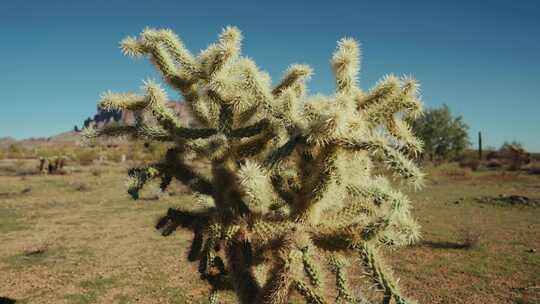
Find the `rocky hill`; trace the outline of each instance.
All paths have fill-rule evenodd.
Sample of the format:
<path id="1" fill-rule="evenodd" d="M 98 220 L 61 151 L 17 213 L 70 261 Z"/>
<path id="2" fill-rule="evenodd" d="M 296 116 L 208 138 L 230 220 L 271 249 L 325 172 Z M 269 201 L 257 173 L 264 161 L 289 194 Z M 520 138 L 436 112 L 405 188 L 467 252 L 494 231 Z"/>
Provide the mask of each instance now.
<path id="1" fill-rule="evenodd" d="M 108 112 L 98 109 L 96 114 L 91 117 L 88 117 L 83 123 L 83 128 L 76 126 L 76 130 L 72 130 L 68 131 L 48 137 L 43 137 L 29 138 L 18 140 L 11 137 L 0 137 L 0 148 L 5 148 L 15 144 L 25 147 L 32 147 L 42 145 L 69 144 L 75 144 L 79 142 L 80 138 L 80 129 L 88 127 L 93 128 L 100 128 L 112 123 L 126 124 L 130 124 L 134 123 L 135 117 L 133 111 L 116 111 Z M 186 105 L 182 102 L 170 101 L 167 105 L 172 111 L 178 115 L 180 119 L 185 125 L 190 126 L 193 121 L 192 116 L 187 109 Z"/>
<path id="2" fill-rule="evenodd" d="M 135 116 L 133 111 L 104 111 L 98 108 L 97 113 L 93 117 L 89 117 L 84 121 L 83 126 L 85 128 L 100 128 L 107 125 L 111 123 L 128 124 L 133 124 L 135 120 Z M 192 121 L 192 117 L 188 111 L 186 105 L 182 102 L 170 101 L 167 105 L 171 110 L 179 116 L 181 121 L 185 123 L 186 125 L 190 125 Z"/>

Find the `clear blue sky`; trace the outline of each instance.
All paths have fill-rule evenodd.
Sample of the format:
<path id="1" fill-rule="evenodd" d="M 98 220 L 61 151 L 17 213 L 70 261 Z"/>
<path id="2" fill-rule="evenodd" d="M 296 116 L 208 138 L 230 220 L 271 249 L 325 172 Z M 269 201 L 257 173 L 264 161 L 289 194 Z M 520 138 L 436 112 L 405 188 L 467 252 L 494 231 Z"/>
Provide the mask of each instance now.
<path id="1" fill-rule="evenodd" d="M 477 131 L 483 131 L 485 145 L 498 146 L 505 140 L 517 140 L 533 151 L 540 151 L 540 2 L 536 1 L 225 1 L 37 1 L 21 1 L 1 1 L 0 10 L 0 136 L 26 137 L 48 136 L 68 130 L 94 113 L 100 93 L 109 89 L 117 91 L 138 91 L 143 79 L 158 76 L 148 62 L 124 57 L 118 48 L 118 43 L 124 36 L 137 34 L 146 26 L 172 28 L 195 54 L 213 40 L 223 27 L 230 24 L 239 26 L 245 36 L 243 52 L 252 58 L 276 80 L 290 63 L 298 62 L 310 64 L 316 72 L 310 84 L 310 92 L 332 93 L 333 81 L 329 60 L 338 39 L 344 36 L 356 37 L 362 44 L 364 56 L 360 86 L 367 89 L 386 73 L 412 74 L 421 82 L 423 98 L 428 107 L 446 103 L 470 125 L 471 138 L 475 141 Z"/>

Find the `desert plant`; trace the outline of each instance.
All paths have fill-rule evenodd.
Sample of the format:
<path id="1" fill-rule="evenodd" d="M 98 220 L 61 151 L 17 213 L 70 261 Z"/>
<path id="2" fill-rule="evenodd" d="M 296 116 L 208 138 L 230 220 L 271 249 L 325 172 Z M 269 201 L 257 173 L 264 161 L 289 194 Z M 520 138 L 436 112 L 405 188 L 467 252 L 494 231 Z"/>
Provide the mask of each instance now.
<path id="1" fill-rule="evenodd" d="M 526 152 L 522 144 L 516 141 L 512 141 L 511 143 L 505 141 L 500 148 L 498 153 L 499 157 L 510 163 L 508 169 L 514 171 L 520 170 L 523 165 L 530 163 L 530 154 Z"/>
<path id="2" fill-rule="evenodd" d="M 17 159 L 24 158 L 25 155 L 26 157 L 27 152 L 25 148 L 18 144 L 11 144 L 7 149 L 6 158 Z"/>
<path id="3" fill-rule="evenodd" d="M 417 118 L 410 120 L 412 129 L 424 143 L 424 152 L 421 156 L 427 156 L 431 160 L 444 160 L 453 159 L 459 156 L 468 147 L 470 143 L 468 139 L 468 127 L 463 120 L 462 116 L 454 117 L 447 105 L 441 106 L 443 107 L 427 109 L 424 114 Z"/>
<path id="4" fill-rule="evenodd" d="M 168 236 L 179 226 L 194 230 L 194 237 L 188 260 L 198 260 L 201 277 L 211 285 L 210 301 L 217 304 L 219 291 L 233 289 L 241 303 L 286 304 L 295 289 L 308 303 L 330 303 L 332 293 L 336 303 L 367 303 L 366 292 L 350 288 L 346 275 L 347 259 L 359 260 L 370 281 L 381 290 L 382 303 L 413 303 L 404 297 L 379 252 L 380 247 L 397 247 L 412 243 L 419 238 L 419 227 L 411 214 L 411 203 L 404 194 L 392 188 L 387 177 L 371 175 L 372 166 L 383 166 L 409 184 L 420 187 L 424 176 L 408 157 L 420 152 L 422 145 L 403 118 L 418 116 L 422 111 L 422 104 L 417 95 L 418 82 L 409 77 L 385 76 L 371 91 L 362 91 L 357 85 L 361 51 L 355 39 L 346 38 L 339 41 L 332 59 L 337 91 L 331 96 L 306 96 L 305 84 L 312 72 L 307 65 L 291 64 L 280 83 L 272 87 L 269 75 L 259 70 L 252 60 L 240 55 L 241 32 L 235 27 L 226 27 L 217 41 L 195 58 L 171 30 L 145 29 L 138 38 L 128 37 L 121 44 L 124 53 L 137 57 L 148 56 L 157 67 L 168 84 L 181 93 L 198 123 L 198 128 L 188 128 L 165 106 L 166 92 L 154 81 L 144 82 L 145 95 L 105 93 L 98 106 L 105 110 L 133 110 L 137 115 L 135 124 L 84 130 L 84 136 L 88 141 L 101 136 L 130 136 L 136 139 L 167 142 L 171 145 L 160 162 L 129 170 L 129 194 L 136 199 L 141 188 L 151 179 L 161 179 L 161 188 L 165 189 L 173 178 L 189 186 L 199 204 L 198 209 L 170 208 L 155 226 Z M 204 176 L 186 162 L 194 154 L 211 162 L 211 176 Z M 156 122 L 148 121 L 142 112 L 151 113 Z"/>
<path id="5" fill-rule="evenodd" d="M 92 149 L 88 149 L 86 150 L 79 151 L 76 155 L 76 159 L 78 160 L 80 165 L 85 166 L 91 165 L 93 162 L 99 158 L 99 154 L 96 150 Z"/>

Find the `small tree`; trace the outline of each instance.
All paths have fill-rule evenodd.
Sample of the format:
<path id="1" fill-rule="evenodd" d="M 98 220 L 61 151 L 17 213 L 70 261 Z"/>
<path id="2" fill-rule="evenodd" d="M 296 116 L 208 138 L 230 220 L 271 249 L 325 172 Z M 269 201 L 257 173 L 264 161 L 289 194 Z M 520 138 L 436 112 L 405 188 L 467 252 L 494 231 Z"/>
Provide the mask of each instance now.
<path id="1" fill-rule="evenodd" d="M 526 152 L 526 151 L 521 143 L 516 141 L 508 142 L 505 141 L 501 146 L 498 153 L 500 158 L 509 163 L 509 169 L 513 171 L 520 170 L 523 164 L 528 164 L 530 161 L 530 154 Z"/>
<path id="2" fill-rule="evenodd" d="M 424 152 L 422 156 L 428 156 L 430 160 L 441 159 L 446 160 L 458 157 L 470 144 L 468 137 L 468 126 L 463 120 L 462 116 L 453 117 L 448 106 L 445 103 L 442 107 L 427 109 L 423 115 L 411 121 L 412 128 L 424 144 Z"/>
<path id="3" fill-rule="evenodd" d="M 178 226 L 191 229 L 195 236 L 187 259 L 199 262 L 200 275 L 211 286 L 210 303 L 216 303 L 219 290 L 234 289 L 240 303 L 285 304 L 295 289 L 309 303 L 331 303 L 330 294 L 335 296 L 335 303 L 367 303 L 367 294 L 358 289 L 350 289 L 346 268 L 348 259 L 360 260 L 367 277 L 381 290 L 382 303 L 413 303 L 404 297 L 390 271 L 379 254 L 379 247 L 397 247 L 412 243 L 419 238 L 419 228 L 411 214 L 411 204 L 403 193 L 393 190 L 385 176 L 371 176 L 371 167 L 383 165 L 412 185 L 421 186 L 423 175 L 407 156 L 421 151 L 421 146 L 402 117 L 415 117 L 421 113 L 422 105 L 418 97 L 416 80 L 386 75 L 372 90 L 364 92 L 357 85 L 360 51 L 355 39 L 340 39 L 332 60 L 336 81 L 336 94 L 329 96 L 306 96 L 305 82 L 312 73 L 307 65 L 291 64 L 282 80 L 272 87 L 269 74 L 259 70 L 253 61 L 240 55 L 241 33 L 236 27 L 226 27 L 217 41 L 195 58 L 171 31 L 147 29 L 138 38 L 128 37 L 121 43 L 124 53 L 134 56 L 148 56 L 161 72 L 168 84 L 181 93 L 200 127 L 185 127 L 166 106 L 167 97 L 164 90 L 155 82 L 145 81 L 145 95 L 105 93 L 98 105 L 105 110 L 133 110 L 137 115 L 135 125 L 119 125 L 85 130 L 85 138 L 91 139 L 101 136 L 130 136 L 148 141 L 170 142 L 171 147 L 160 162 L 129 170 L 129 193 L 136 199 L 142 187 L 151 179 L 160 179 L 164 190 L 174 178 L 186 184 L 200 203 L 197 209 L 170 209 L 157 225 L 164 235 L 170 235 Z M 193 155 L 208 159 L 211 165 L 211 177 L 198 172 L 187 162 Z M 154 122 L 145 120 L 143 112 L 153 114 Z"/>

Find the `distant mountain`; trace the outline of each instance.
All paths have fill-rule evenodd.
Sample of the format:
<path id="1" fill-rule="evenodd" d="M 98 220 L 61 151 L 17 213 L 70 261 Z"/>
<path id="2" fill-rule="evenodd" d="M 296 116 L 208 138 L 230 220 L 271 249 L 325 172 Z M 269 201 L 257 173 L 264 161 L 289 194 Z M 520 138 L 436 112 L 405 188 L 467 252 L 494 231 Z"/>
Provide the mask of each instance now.
<path id="1" fill-rule="evenodd" d="M 18 141 L 14 138 L 7 136 L 9 137 L 0 137 L 0 147 L 8 146 Z"/>
<path id="2" fill-rule="evenodd" d="M 88 117 L 83 123 L 83 128 L 100 128 L 109 124 L 114 123 L 118 123 L 123 125 L 127 125 L 135 123 L 135 113 L 132 111 L 104 111 L 98 108 L 96 114 L 92 118 Z M 187 125 L 191 124 L 192 120 L 192 117 L 188 111 L 186 105 L 182 102 L 171 101 L 167 103 L 168 108 L 172 110 L 180 119 L 183 122 Z"/>
<path id="3" fill-rule="evenodd" d="M 69 144 L 76 144 L 80 139 L 80 132 L 72 130 L 48 137 L 30 138 L 20 140 L 10 137 L 0 137 L 0 147 L 7 147 L 12 144 L 16 144 L 28 147 L 40 145 Z M 101 128 L 112 123 L 125 124 L 133 124 L 135 121 L 135 113 L 132 111 L 104 111 L 98 108 L 96 114 L 86 119 L 83 123 L 83 127 L 96 128 Z M 185 125 L 191 125 L 193 121 L 192 116 L 183 102 L 170 101 L 167 105 L 179 118 Z"/>

